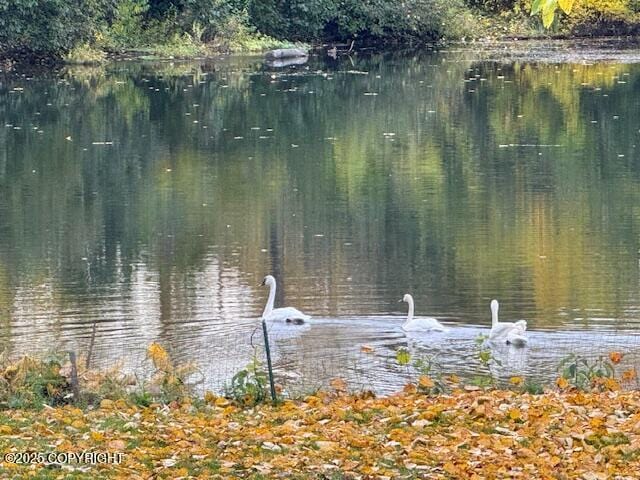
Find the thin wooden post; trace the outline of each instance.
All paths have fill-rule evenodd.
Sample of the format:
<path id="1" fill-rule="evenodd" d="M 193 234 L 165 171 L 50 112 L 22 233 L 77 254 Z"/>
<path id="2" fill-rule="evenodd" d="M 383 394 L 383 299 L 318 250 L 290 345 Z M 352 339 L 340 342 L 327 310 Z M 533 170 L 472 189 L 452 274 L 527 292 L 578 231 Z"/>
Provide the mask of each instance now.
<path id="1" fill-rule="evenodd" d="M 71 385 L 74 398 L 76 402 L 80 400 L 80 396 L 79 387 L 77 366 L 76 355 L 74 351 L 69 351 L 69 356 L 71 367 Z"/>
<path id="2" fill-rule="evenodd" d="M 85 370 L 89 370 L 90 366 L 91 359 L 93 352 L 97 327 L 97 322 L 94 322 L 93 325 L 92 332 L 88 349 L 86 361 L 85 366 Z"/>
<path id="3" fill-rule="evenodd" d="M 277 400 L 272 364 L 270 348 L 267 328 L 266 321 L 262 318 L 262 324 L 266 355 L 268 372 L 269 379 L 270 385 L 270 389 L 272 401 L 275 403 Z"/>

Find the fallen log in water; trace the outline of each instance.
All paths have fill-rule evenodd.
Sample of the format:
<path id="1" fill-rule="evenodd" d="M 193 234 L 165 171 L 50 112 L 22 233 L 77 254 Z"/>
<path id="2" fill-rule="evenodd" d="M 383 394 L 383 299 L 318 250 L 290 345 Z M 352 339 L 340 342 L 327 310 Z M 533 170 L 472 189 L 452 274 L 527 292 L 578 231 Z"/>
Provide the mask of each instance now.
<path id="1" fill-rule="evenodd" d="M 273 68 L 281 68 L 294 65 L 304 65 L 308 60 L 308 56 L 300 57 L 287 58 L 271 60 L 266 60 L 265 63 L 268 67 Z"/>
<path id="2" fill-rule="evenodd" d="M 266 52 L 265 57 L 269 61 L 285 59 L 303 57 L 309 56 L 305 50 L 298 48 L 289 48 L 287 49 L 277 49 Z"/>

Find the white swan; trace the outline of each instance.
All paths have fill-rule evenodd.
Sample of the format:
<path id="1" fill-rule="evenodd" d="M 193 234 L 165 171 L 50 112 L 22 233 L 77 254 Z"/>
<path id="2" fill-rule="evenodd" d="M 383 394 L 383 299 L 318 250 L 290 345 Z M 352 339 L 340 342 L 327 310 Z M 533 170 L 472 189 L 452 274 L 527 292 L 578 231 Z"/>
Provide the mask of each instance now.
<path id="1" fill-rule="evenodd" d="M 295 323 L 303 323 L 311 318 L 310 316 L 303 313 L 295 308 L 291 307 L 278 308 L 274 309 L 274 305 L 276 290 L 276 281 L 274 277 L 270 275 L 266 275 L 261 284 L 262 286 L 267 285 L 270 289 L 268 300 L 262 315 L 262 318 L 267 321 L 283 321 Z"/>
<path id="2" fill-rule="evenodd" d="M 408 303 L 408 314 L 407 319 L 401 328 L 406 331 L 435 331 L 444 332 L 448 329 L 442 325 L 437 319 L 429 317 L 418 318 L 414 318 L 414 302 L 413 297 L 409 294 L 405 294 L 401 301 Z"/>
<path id="3" fill-rule="evenodd" d="M 489 337 L 490 341 L 503 341 L 508 344 L 512 344 L 516 346 L 523 346 L 527 344 L 526 330 L 527 326 L 526 320 L 519 320 L 515 322 L 499 322 L 498 317 L 499 304 L 497 300 L 491 300 L 492 326 Z"/>

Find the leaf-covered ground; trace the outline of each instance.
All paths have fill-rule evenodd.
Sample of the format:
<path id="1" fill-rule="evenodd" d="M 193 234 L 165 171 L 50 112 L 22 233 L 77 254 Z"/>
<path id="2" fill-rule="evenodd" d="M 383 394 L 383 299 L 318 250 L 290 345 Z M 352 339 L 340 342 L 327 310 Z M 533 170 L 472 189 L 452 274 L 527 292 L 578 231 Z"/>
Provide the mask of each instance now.
<path id="1" fill-rule="evenodd" d="M 508 391 L 458 390 L 449 395 L 431 397 L 418 393 L 410 385 L 400 394 L 384 397 L 322 393 L 297 401 L 287 401 L 277 406 L 264 405 L 251 409 L 239 409 L 222 398 L 208 397 L 208 404 L 137 407 L 121 401 L 103 401 L 99 408 L 85 411 L 71 407 L 5 411 L 0 414 L 0 446 L 3 453 L 25 451 L 125 451 L 124 461 L 118 465 L 43 465 L 23 466 L 1 463 L 0 474 L 3 478 L 195 478 L 397 479 L 404 478 L 532 478 L 567 479 L 639 478 L 640 472 L 640 394 L 636 392 L 572 393 L 548 392 L 539 396 Z"/>

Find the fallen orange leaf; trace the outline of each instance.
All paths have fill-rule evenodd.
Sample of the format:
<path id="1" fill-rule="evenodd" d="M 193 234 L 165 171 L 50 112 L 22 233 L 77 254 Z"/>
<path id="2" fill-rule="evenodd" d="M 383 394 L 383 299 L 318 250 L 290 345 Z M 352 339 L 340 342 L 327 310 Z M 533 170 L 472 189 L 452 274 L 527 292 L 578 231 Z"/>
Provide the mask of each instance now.
<path id="1" fill-rule="evenodd" d="M 620 352 L 614 352 L 616 351 L 609 353 L 609 359 L 610 359 L 612 363 L 617 364 L 622 360 L 623 356 L 624 355 Z"/>
<path id="2" fill-rule="evenodd" d="M 425 388 L 433 388 L 435 385 L 432 379 L 426 375 L 422 375 L 421 377 L 420 375 L 418 382 L 420 387 Z"/>

